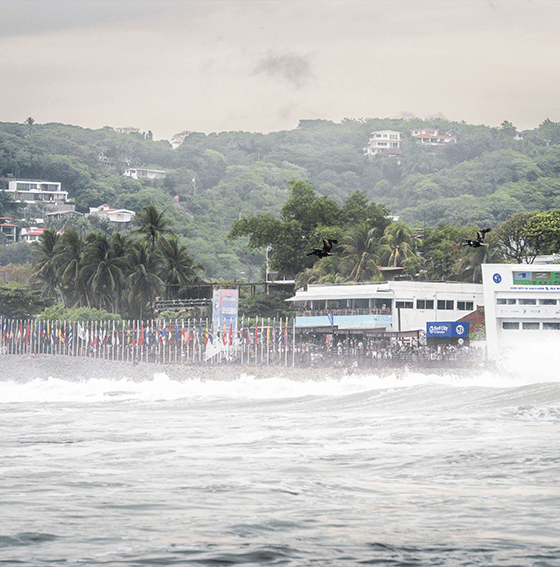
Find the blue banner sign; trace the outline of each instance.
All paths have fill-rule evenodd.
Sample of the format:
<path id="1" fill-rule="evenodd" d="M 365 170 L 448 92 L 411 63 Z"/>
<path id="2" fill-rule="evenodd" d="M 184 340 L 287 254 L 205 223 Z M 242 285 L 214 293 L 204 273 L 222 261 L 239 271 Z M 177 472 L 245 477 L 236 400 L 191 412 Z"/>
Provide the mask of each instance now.
<path id="1" fill-rule="evenodd" d="M 469 336 L 469 322 L 426 322 L 426 337 L 460 337 L 464 338 Z"/>

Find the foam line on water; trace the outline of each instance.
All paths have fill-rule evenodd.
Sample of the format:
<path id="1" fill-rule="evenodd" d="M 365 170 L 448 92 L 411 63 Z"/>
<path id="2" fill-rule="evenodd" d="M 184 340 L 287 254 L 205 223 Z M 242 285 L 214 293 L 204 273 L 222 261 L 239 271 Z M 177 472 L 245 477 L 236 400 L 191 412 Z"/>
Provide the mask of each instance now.
<path id="1" fill-rule="evenodd" d="M 53 377 L 22 382 L 6 380 L 0 381 L 0 403 L 34 402 L 53 403 L 76 402 L 88 403 L 135 400 L 142 401 L 168 401 L 182 399 L 204 399 L 270 400 L 312 397 L 339 397 L 385 389 L 398 389 L 415 387 L 423 385 L 437 385 L 458 388 L 480 387 L 491 388 L 516 388 L 546 381 L 559 381 L 558 375 L 548 374 L 545 381 L 540 373 L 527 374 L 523 372 L 515 374 L 502 371 L 483 369 L 469 373 L 425 373 L 412 370 L 400 370 L 383 374 L 371 373 L 356 373 L 348 375 L 329 376 L 325 371 L 311 370 L 302 378 L 300 372 L 295 374 L 288 369 L 281 369 L 265 378 L 260 378 L 247 372 L 234 379 L 223 379 L 223 369 L 216 368 L 215 379 L 191 379 L 175 380 L 161 372 L 154 373 L 153 379 L 138 381 L 127 378 L 92 378 L 74 381 Z"/>

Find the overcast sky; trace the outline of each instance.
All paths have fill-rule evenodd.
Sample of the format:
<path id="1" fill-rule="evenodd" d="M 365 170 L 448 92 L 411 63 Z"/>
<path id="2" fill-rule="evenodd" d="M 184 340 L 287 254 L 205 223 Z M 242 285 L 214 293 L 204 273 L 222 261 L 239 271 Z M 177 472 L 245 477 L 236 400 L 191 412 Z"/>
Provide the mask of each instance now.
<path id="1" fill-rule="evenodd" d="M 168 139 L 182 131 L 219 132 L 237 130 L 265 132 L 296 128 L 300 119 L 325 119 L 441 116 L 453 120 L 496 126 L 509 119 L 519 130 L 536 128 L 545 118 L 560 122 L 560 1 L 554 0 L 54 0 L 0 0 L 0 121 L 21 122 L 32 116 L 37 123 L 59 122 L 91 128 L 132 126 L 153 132 L 155 139 Z"/>

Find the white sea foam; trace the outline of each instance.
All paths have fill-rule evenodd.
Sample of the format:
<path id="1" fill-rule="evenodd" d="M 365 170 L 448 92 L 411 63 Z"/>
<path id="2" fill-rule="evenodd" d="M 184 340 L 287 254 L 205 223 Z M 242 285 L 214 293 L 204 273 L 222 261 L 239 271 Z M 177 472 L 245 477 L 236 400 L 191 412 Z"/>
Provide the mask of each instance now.
<path id="1" fill-rule="evenodd" d="M 515 352 L 511 354 L 511 358 L 502 360 L 497 368 L 481 368 L 470 371 L 448 371 L 430 372 L 418 371 L 412 368 L 406 369 L 385 370 L 381 373 L 374 371 L 357 371 L 351 374 L 333 373 L 324 370 L 310 369 L 304 372 L 287 368 L 269 369 L 265 378 L 248 370 L 233 379 L 222 379 L 228 368 L 218 367 L 209 371 L 209 379 L 187 378 L 180 380 L 170 378 L 165 372 L 154 371 L 151 379 L 135 380 L 125 377 L 84 379 L 79 381 L 52 377 L 24 382 L 8 380 L 0 381 L 0 403 L 27 402 L 59 403 L 64 402 L 88 403 L 135 400 L 142 401 L 169 401 L 183 399 L 209 400 L 214 399 L 278 400 L 314 396 L 331 397 L 346 396 L 375 390 L 405 388 L 430 384 L 455 387 L 513 388 L 541 382 L 556 382 L 560 380 L 549 351 L 543 351 L 543 358 L 527 357 L 526 353 Z"/>

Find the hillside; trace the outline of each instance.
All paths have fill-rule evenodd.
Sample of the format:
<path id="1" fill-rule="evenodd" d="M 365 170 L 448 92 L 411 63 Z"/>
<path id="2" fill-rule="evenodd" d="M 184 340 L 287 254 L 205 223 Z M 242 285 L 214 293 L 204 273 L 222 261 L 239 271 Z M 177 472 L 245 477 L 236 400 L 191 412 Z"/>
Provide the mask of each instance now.
<path id="1" fill-rule="evenodd" d="M 82 213 L 103 203 L 138 211 L 150 201 L 167 211 L 173 230 L 182 237 L 194 259 L 206 267 L 206 279 L 259 279 L 264 255 L 247 253 L 243 239 L 228 241 L 226 236 L 233 220 L 249 214 L 269 213 L 276 217 L 288 197 L 288 181 L 308 179 L 318 192 L 342 204 L 356 189 L 364 192 L 370 201 L 384 205 L 408 224 L 434 226 L 443 221 L 455 225 L 477 224 L 493 227 L 517 213 L 560 208 L 560 125 L 546 120 L 536 129 L 515 137 L 515 128 L 505 121 L 498 129 L 439 120 L 365 119 L 335 123 L 323 120 L 303 120 L 295 130 L 263 134 L 242 132 L 184 133 L 182 143 L 174 148 L 168 141 L 154 141 L 150 132 L 118 131 L 108 127 L 96 130 L 61 124 L 0 123 L 0 188 L 6 188 L 10 178 L 58 180 Z M 403 133 L 405 148 L 401 156 L 364 157 L 363 151 L 373 130 L 393 129 Z M 439 150 L 417 146 L 410 136 L 411 128 L 429 126 L 457 135 L 457 143 Z M 136 180 L 121 175 L 128 166 L 140 166 L 167 171 L 165 180 Z"/>

